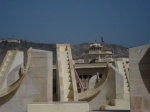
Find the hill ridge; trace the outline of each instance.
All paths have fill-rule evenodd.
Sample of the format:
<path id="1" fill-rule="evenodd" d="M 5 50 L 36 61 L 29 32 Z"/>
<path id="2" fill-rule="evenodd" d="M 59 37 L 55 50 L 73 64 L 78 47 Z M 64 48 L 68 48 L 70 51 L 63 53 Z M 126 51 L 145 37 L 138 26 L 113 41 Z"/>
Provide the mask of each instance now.
<path id="1" fill-rule="evenodd" d="M 4 57 L 8 49 L 9 50 L 21 50 L 25 52 L 26 54 L 26 51 L 29 49 L 27 48 L 33 47 L 31 48 L 38 49 L 51 51 L 53 52 L 54 62 L 55 64 L 56 54 L 56 46 L 55 44 L 47 43 L 37 43 L 24 40 L 20 40 L 20 43 L 4 41 L 0 42 L 0 64 L 1 64 Z M 110 44 L 104 43 L 103 45 L 104 50 L 112 50 L 113 52 L 113 56 L 127 56 L 129 55 L 128 50 L 129 49 L 120 45 Z M 72 51 L 73 59 L 82 58 L 83 54 L 86 50 L 88 50 L 89 47 L 91 43 L 81 43 L 79 44 L 72 44 L 71 47 Z"/>

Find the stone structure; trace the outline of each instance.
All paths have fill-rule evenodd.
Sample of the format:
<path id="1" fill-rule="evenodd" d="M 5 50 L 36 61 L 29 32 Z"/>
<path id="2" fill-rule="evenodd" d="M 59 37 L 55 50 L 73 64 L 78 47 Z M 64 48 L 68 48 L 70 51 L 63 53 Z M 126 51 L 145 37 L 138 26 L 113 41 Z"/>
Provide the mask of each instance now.
<path id="1" fill-rule="evenodd" d="M 131 107 L 131 112 L 149 112 L 150 110 L 150 44 L 148 45 L 147 45 L 131 48 L 129 50 L 130 69 L 130 89 Z"/>
<path id="2" fill-rule="evenodd" d="M 125 74 L 122 66 L 121 68 L 122 62 L 120 63 L 121 62 L 117 62 L 115 66 L 111 65 L 110 66 L 113 72 L 114 72 L 113 74 L 115 78 L 115 84 L 115 88 L 112 89 L 116 91 L 113 93 L 111 93 L 111 95 L 115 94 L 115 98 L 114 99 L 110 98 L 109 99 L 109 103 L 108 101 L 107 105 L 102 106 L 101 109 L 104 110 L 130 110 L 130 106 L 129 91 L 128 84 L 126 76 L 126 72 Z M 114 80 L 110 80 L 113 81 L 114 81 Z M 119 67 L 118 65 L 119 63 Z"/>
<path id="3" fill-rule="evenodd" d="M 84 102 L 54 102 L 56 103 L 42 104 L 30 104 L 29 103 L 27 112 L 87 112 L 89 111 L 89 107 L 88 103 Z"/>
<path id="4" fill-rule="evenodd" d="M 84 62 L 90 63 L 89 62 L 91 63 L 96 62 L 100 62 L 104 61 L 105 58 L 111 58 L 112 56 L 112 51 L 108 50 L 104 50 L 102 48 L 104 47 L 100 45 L 102 44 L 93 43 L 95 44 L 91 44 L 88 52 L 86 54 L 85 52 L 84 58 Z"/>
<path id="5" fill-rule="evenodd" d="M 85 54 L 85 61 L 88 62 L 74 64 L 72 58 L 71 49 L 69 44 L 56 44 L 57 58 L 57 62 L 56 66 L 52 66 L 53 59 L 52 58 L 52 52 L 42 50 L 32 49 L 28 50 L 28 58 L 26 66 L 25 65 L 24 70 L 21 65 L 19 65 L 23 63 L 23 59 L 17 58 L 18 59 L 15 65 L 10 63 L 16 59 L 12 57 L 10 62 L 2 65 L 1 71 L 6 70 L 7 67 L 4 65 L 13 66 L 13 70 L 9 69 L 12 67 L 8 67 L 9 71 L 7 78 L 3 74 L 3 82 L 8 82 L 7 87 L 0 89 L 0 112 L 9 112 L 11 109 L 11 112 L 39 112 L 43 111 L 48 112 L 61 112 L 77 112 L 75 111 L 84 112 L 96 110 L 130 110 L 129 95 L 129 72 L 128 59 L 122 59 L 116 60 L 106 61 L 105 59 L 112 56 L 112 52 L 102 50 L 102 46 L 99 44 L 93 44 L 90 46 L 90 50 L 86 56 Z M 57 102 L 53 102 L 53 89 L 57 89 Z M 53 74 L 57 80 L 57 88 L 55 88 L 53 81 Z M 19 73 L 13 77 L 13 71 L 14 71 Z M 90 60 L 95 58 L 97 61 Z M 12 55 L 16 57 L 18 55 Z M 52 68 L 55 67 L 55 69 Z"/>
<path id="6" fill-rule="evenodd" d="M 22 51 L 13 50 L 9 50 L 8 52 L 7 50 L 7 53 L 4 59 L 0 68 L 0 75 L 1 73 L 0 78 L 0 88 L 3 88 L 1 89 L 5 88 L 15 81 L 19 78 L 18 73 L 18 72 L 20 68 L 23 64 L 23 62 L 24 56 Z M 11 77 L 11 79 L 9 78 L 7 77 Z M 9 75 L 10 74 L 12 75 Z"/>
<path id="7" fill-rule="evenodd" d="M 52 77 L 53 77 L 52 72 L 52 53 L 47 51 L 37 50 L 33 49 L 28 51 L 28 60 L 27 65 L 25 68 L 25 70 L 22 75 L 21 78 L 14 83 L 16 86 L 10 86 L 7 90 L 9 91 L 6 91 L 6 89 L 1 89 L 0 92 L 0 112 L 26 112 L 27 108 L 27 104 L 37 102 L 52 102 L 52 90 L 53 92 L 52 85 L 53 84 Z M 20 87 L 17 85 L 16 84 L 21 84 Z M 5 92 L 7 93 L 4 93 Z"/>
<path id="8" fill-rule="evenodd" d="M 56 45 L 57 49 L 57 69 L 58 77 L 57 81 L 58 87 L 58 97 L 60 100 L 61 101 L 78 101 L 78 95 L 76 82 L 74 69 L 72 59 L 71 49 L 69 44 L 58 44 Z"/>
<path id="9" fill-rule="evenodd" d="M 21 41 L 17 39 L 12 38 L 9 38 L 5 39 L 0 39 L 0 42 L 6 42 L 6 41 L 10 43 L 12 42 L 16 43 L 20 43 Z"/>

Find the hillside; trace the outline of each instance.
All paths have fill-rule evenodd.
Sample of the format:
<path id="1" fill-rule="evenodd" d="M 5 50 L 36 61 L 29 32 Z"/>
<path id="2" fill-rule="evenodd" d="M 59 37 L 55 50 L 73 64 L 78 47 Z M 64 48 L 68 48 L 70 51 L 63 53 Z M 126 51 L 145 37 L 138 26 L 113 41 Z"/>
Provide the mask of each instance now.
<path id="1" fill-rule="evenodd" d="M 21 41 L 20 43 L 10 42 L 5 41 L 0 43 L 0 65 L 2 63 L 3 59 L 7 52 L 7 50 L 21 50 L 25 52 L 25 60 L 26 58 L 26 51 L 31 47 L 35 49 L 39 49 L 44 50 L 53 51 L 54 53 L 54 55 L 52 56 L 56 57 L 56 51 L 55 44 L 50 44 L 36 43 L 22 40 Z"/>
<path id="2" fill-rule="evenodd" d="M 104 43 L 103 45 L 103 49 L 106 50 L 112 50 L 113 52 L 113 56 L 116 57 L 123 56 L 128 57 L 129 53 L 128 52 L 128 48 L 126 48 L 120 45 L 117 45 Z M 75 45 L 71 45 L 73 57 L 76 58 L 82 58 L 82 56 L 85 50 L 86 51 L 87 51 L 91 43 L 83 43 L 81 44 Z"/>
<path id="3" fill-rule="evenodd" d="M 30 47 L 35 48 L 33 49 L 38 49 L 51 51 L 53 52 L 54 64 L 56 61 L 56 48 L 55 44 L 38 43 L 31 42 L 22 40 L 21 41 L 20 43 L 10 42 L 5 41 L 0 43 L 0 63 L 2 62 L 5 55 L 8 49 L 9 50 L 21 50 L 25 52 L 26 53 L 27 49 Z M 81 43 L 83 44 L 71 45 L 72 53 L 74 59 L 81 58 L 82 58 L 83 53 L 88 50 L 90 43 Z M 105 50 L 112 50 L 114 52 L 114 56 L 128 56 L 128 49 L 120 45 L 107 44 L 103 44 Z M 26 54 L 25 54 L 25 58 L 26 58 Z"/>

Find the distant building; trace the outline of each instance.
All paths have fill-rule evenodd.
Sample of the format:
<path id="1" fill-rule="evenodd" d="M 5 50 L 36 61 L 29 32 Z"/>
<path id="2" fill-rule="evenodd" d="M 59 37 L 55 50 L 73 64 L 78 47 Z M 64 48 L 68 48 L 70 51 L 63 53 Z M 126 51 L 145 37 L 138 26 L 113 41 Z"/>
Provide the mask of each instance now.
<path id="1" fill-rule="evenodd" d="M 4 39 L 0 39 L 0 42 L 5 42 L 6 41 L 10 43 L 12 42 L 19 43 L 20 43 L 20 40 L 18 39 L 11 38 L 8 38 Z"/>
<path id="2" fill-rule="evenodd" d="M 112 58 L 112 51 L 110 50 L 105 50 L 101 49 L 104 47 L 100 45 L 102 44 L 93 43 L 95 44 L 91 44 L 89 48 L 89 51 L 85 53 L 84 57 L 84 61 L 86 62 L 90 62 L 94 61 L 95 62 L 99 62 L 104 61 L 105 58 Z"/>

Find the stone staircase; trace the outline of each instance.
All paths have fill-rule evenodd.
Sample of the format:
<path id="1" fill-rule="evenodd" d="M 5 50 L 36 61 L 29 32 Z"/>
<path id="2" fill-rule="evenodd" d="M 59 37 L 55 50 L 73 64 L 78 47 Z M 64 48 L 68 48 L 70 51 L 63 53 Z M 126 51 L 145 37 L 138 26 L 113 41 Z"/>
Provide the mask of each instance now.
<path id="1" fill-rule="evenodd" d="M 124 99 L 129 99 L 129 86 L 128 75 L 129 71 L 126 70 L 126 66 L 128 65 L 124 64 L 127 62 L 122 61 L 118 61 L 117 65 L 118 63 L 118 69 L 122 74 L 124 77 Z"/>
<path id="2" fill-rule="evenodd" d="M 129 81 L 128 76 L 129 70 L 128 72 L 129 68 L 128 68 L 129 66 L 125 63 L 127 62 L 122 61 L 118 61 L 117 60 L 116 65 L 119 71 L 123 76 L 124 80 L 124 88 L 123 86 L 124 90 L 123 97 L 122 99 L 112 99 L 110 100 L 108 105 L 105 105 L 100 108 L 103 110 L 130 110 L 130 102 L 129 87 Z"/>
<path id="3" fill-rule="evenodd" d="M 74 93 L 75 93 L 74 91 L 78 92 L 77 91 L 76 83 L 73 83 L 73 81 L 77 80 L 75 79 L 75 75 L 74 70 L 71 69 L 73 69 L 73 65 L 71 61 L 72 61 L 70 53 L 71 53 L 70 48 L 69 49 L 68 44 L 59 44 L 56 46 L 60 49 L 58 51 L 57 49 L 57 54 L 58 54 L 60 55 L 56 57 L 60 58 L 58 62 L 58 65 L 56 65 L 60 67 L 58 67 L 59 71 L 58 70 L 59 74 L 59 77 L 62 78 L 62 82 L 63 81 L 61 86 L 63 87 L 61 88 L 60 89 L 62 94 L 61 95 L 61 101 L 72 101 L 76 100 L 74 98 Z"/>
<path id="4" fill-rule="evenodd" d="M 60 54 L 61 54 L 60 58 L 61 56 L 62 64 L 63 65 L 62 68 L 63 68 L 62 71 L 63 75 L 64 89 L 64 100 L 67 101 L 73 101 L 73 87 L 72 83 L 70 70 L 69 63 L 68 51 L 65 49 L 63 52 L 62 50 Z"/>
<path id="5" fill-rule="evenodd" d="M 7 79 L 7 75 L 9 72 L 9 70 L 12 64 L 17 52 L 16 50 L 11 50 L 7 51 L 7 53 L 4 59 L 0 68 L 0 90 L 3 86 L 3 84 L 6 77 Z"/>

